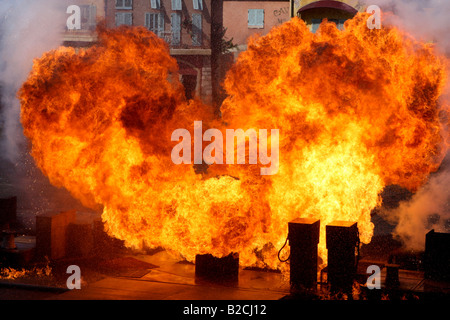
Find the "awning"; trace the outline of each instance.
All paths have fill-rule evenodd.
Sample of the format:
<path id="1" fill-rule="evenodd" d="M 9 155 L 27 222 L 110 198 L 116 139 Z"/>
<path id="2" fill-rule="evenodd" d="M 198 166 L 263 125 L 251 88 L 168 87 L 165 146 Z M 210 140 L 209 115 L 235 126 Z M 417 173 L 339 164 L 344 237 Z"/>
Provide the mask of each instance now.
<path id="1" fill-rule="evenodd" d="M 309 4 L 304 6 L 298 10 L 298 13 L 301 13 L 307 10 L 317 8 L 332 8 L 342 10 L 350 13 L 354 15 L 359 11 L 347 4 L 339 1 L 325 0 L 321 0 Z"/>

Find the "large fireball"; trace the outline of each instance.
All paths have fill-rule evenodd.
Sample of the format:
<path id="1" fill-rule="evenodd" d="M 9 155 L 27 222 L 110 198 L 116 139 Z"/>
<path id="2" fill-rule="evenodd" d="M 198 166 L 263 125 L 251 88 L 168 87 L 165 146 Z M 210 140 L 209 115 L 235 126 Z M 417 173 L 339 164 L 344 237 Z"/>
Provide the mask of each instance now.
<path id="1" fill-rule="evenodd" d="M 227 75 L 225 86 L 228 96 L 221 109 L 222 118 L 215 119 L 211 108 L 196 101 L 186 101 L 177 73 L 177 66 L 164 42 L 143 28 L 122 28 L 100 31 L 100 44 L 79 53 L 65 47 L 48 53 L 35 61 L 32 72 L 20 91 L 24 131 L 32 145 L 32 154 L 37 164 L 54 185 L 66 188 L 87 206 L 103 208 L 102 218 L 110 235 L 124 240 L 128 246 L 137 248 L 162 246 L 192 261 L 196 254 L 210 253 L 218 257 L 239 251 L 241 264 L 278 267 L 277 252 L 287 238 L 287 223 L 298 217 L 321 218 L 320 256 L 325 259 L 324 226 L 334 220 L 357 220 L 362 243 L 369 243 L 374 232 L 369 213 L 380 203 L 379 195 L 387 184 L 398 184 L 415 191 L 439 165 L 445 150 L 439 112 L 445 108 L 438 100 L 446 80 L 444 60 L 438 57 L 431 46 L 414 41 L 395 28 L 368 30 L 363 13 L 347 22 L 344 31 L 338 31 L 333 23 L 323 24 L 316 34 L 312 34 L 301 20 L 296 18 L 273 30 L 266 36 L 252 40 Z M 212 165 L 204 172 L 188 164 L 175 165 L 171 160 L 171 151 L 176 143 L 171 141 L 171 133 L 178 128 L 192 129 L 195 120 L 203 121 L 203 130 L 212 127 L 222 129 L 280 129 L 279 172 L 271 176 L 261 176 L 255 165 Z"/>

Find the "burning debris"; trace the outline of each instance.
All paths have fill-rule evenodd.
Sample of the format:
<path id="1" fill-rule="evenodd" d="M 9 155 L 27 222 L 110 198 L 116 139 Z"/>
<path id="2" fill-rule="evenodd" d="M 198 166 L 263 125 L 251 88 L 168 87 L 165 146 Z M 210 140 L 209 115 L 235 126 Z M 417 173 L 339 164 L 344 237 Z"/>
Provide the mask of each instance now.
<path id="1" fill-rule="evenodd" d="M 47 266 L 41 268 L 39 267 L 34 267 L 30 269 L 24 269 L 26 268 L 19 269 L 15 269 L 11 267 L 0 269 L 0 279 L 13 280 L 18 278 L 29 277 L 42 277 L 47 278 L 51 276 L 52 274 L 52 269 L 47 263 Z"/>
<path id="2" fill-rule="evenodd" d="M 373 231 L 370 212 L 381 203 L 380 193 L 388 184 L 397 184 L 416 191 L 438 167 L 446 151 L 439 114 L 449 107 L 438 101 L 445 82 L 445 61 L 435 53 L 431 45 L 415 41 L 395 28 L 369 30 L 366 26 L 366 15 L 359 14 L 340 31 L 331 23 L 322 24 L 318 33 L 312 34 L 301 20 L 295 18 L 272 31 L 266 36 L 253 40 L 227 75 L 225 86 L 228 96 L 221 107 L 222 119 L 215 118 L 212 108 L 194 100 L 186 100 L 177 73 L 177 65 L 163 41 L 144 28 L 119 28 L 115 30 L 99 30 L 100 44 L 76 54 L 74 50 L 63 48 L 49 52 L 35 62 L 32 72 L 20 91 L 22 109 L 21 118 L 25 134 L 32 142 L 32 153 L 37 164 L 54 185 L 66 188 L 87 207 L 104 209 L 102 217 L 110 235 L 125 241 L 128 247 L 163 247 L 193 261 L 196 255 L 210 254 L 219 258 L 238 251 L 240 265 L 256 265 L 273 268 L 281 267 L 276 254 L 286 239 L 288 222 L 300 217 L 320 220 L 319 256 L 326 263 L 325 226 L 335 220 L 356 221 L 361 243 L 370 243 Z M 171 159 L 171 133 L 178 128 L 189 128 L 200 119 L 204 130 L 210 128 L 279 129 L 279 172 L 271 176 L 261 176 L 258 164 L 213 164 L 200 174 L 189 164 L 175 165 Z"/>

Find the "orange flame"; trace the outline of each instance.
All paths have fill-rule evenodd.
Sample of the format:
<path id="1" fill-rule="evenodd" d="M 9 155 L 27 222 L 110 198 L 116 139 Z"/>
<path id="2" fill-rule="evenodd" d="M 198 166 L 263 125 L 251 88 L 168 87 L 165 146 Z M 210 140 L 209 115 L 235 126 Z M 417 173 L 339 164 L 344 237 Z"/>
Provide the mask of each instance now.
<path id="1" fill-rule="evenodd" d="M 47 264 L 46 266 L 42 268 L 36 267 L 29 269 L 22 268 L 21 270 L 10 267 L 0 269 L 0 279 L 11 280 L 13 280 L 26 277 L 51 277 L 52 273 L 52 268 Z"/>
<path id="2" fill-rule="evenodd" d="M 324 226 L 333 220 L 357 221 L 362 243 L 370 242 L 373 232 L 370 213 L 380 202 L 379 194 L 387 184 L 398 184 L 415 191 L 439 165 L 445 150 L 439 112 L 445 108 L 438 101 L 446 80 L 445 61 L 436 55 L 432 47 L 415 41 L 393 27 L 370 31 L 366 26 L 366 15 L 361 14 L 346 23 L 344 31 L 340 31 L 331 23 L 323 23 L 316 34 L 312 34 L 301 20 L 295 18 L 272 31 L 266 36 L 252 40 L 227 75 L 225 86 L 228 96 L 221 108 L 223 119 L 215 119 L 211 108 L 196 100 L 186 101 L 176 72 L 177 66 L 164 42 L 143 28 L 126 28 L 100 31 L 100 44 L 77 54 L 72 49 L 62 48 L 48 53 L 36 61 L 32 72 L 20 92 L 24 133 L 32 142 L 32 152 L 37 164 L 54 185 L 66 188 L 87 206 L 103 208 L 103 219 L 110 234 L 135 248 L 161 246 L 178 253 L 192 262 L 197 254 L 210 253 L 218 257 L 239 251 L 241 264 L 278 267 L 277 252 L 286 239 L 288 222 L 298 217 L 321 218 L 320 257 L 326 259 Z M 258 165 L 212 165 L 201 174 L 188 164 L 174 165 L 169 157 L 176 142 L 171 142 L 171 133 L 178 128 L 193 129 L 194 120 L 202 120 L 205 128 L 276 129 L 280 130 L 279 154 L 280 162 L 278 174 L 261 177 Z"/>

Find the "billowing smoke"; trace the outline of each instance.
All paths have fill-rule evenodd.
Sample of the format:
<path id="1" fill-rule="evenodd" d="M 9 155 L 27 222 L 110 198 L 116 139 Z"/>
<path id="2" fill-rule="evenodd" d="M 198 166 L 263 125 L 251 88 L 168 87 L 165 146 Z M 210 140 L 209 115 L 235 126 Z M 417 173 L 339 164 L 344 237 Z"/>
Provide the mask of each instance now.
<path id="1" fill-rule="evenodd" d="M 446 0 L 362 0 L 367 5 L 378 5 L 385 14 L 383 14 L 383 23 L 392 24 L 408 32 L 417 39 L 434 42 L 443 50 L 450 53 L 450 38 L 447 36 L 450 29 L 450 21 L 448 18 L 448 12 L 450 12 L 450 1 Z"/>
<path id="2" fill-rule="evenodd" d="M 443 164 L 442 170 L 431 177 L 427 184 L 413 196 L 411 200 L 402 202 L 399 207 L 390 213 L 394 218 L 398 220 L 398 224 L 394 232 L 404 243 L 409 248 L 415 250 L 423 250 L 425 245 L 425 234 L 432 229 L 438 232 L 450 232 L 450 193 L 449 189 L 450 181 L 450 167 L 449 169 L 450 160 Z"/>
<path id="3" fill-rule="evenodd" d="M 408 201 L 401 202 L 398 208 L 385 212 L 387 218 L 397 224 L 394 233 L 408 248 L 416 250 L 424 250 L 425 236 L 428 231 L 433 229 L 437 232 L 450 232 L 450 162 L 448 154 L 439 171 L 431 175 L 427 184 Z M 382 24 L 394 25 L 406 31 L 415 38 L 428 42 L 433 42 L 440 51 L 448 57 L 450 56 L 450 38 L 448 34 L 450 30 L 450 21 L 447 16 L 450 11 L 450 1 L 446 0 L 363 0 L 366 5 L 378 5 L 383 11 Z M 441 98 L 441 103 L 448 106 L 450 102 L 450 86 L 448 80 L 445 91 L 447 96 Z M 448 128 L 444 128 L 445 142 L 450 143 Z M 448 115 L 443 113 L 443 123 L 448 123 Z"/>
<path id="4" fill-rule="evenodd" d="M 20 155 L 21 146 L 24 142 L 23 134 L 19 119 L 20 111 L 20 106 L 16 96 L 17 91 L 26 79 L 33 65 L 33 59 L 40 57 L 43 53 L 58 46 L 62 41 L 62 34 L 64 30 L 66 15 L 64 7 L 64 1 L 56 0 L 1 0 L 0 5 L 0 78 L 2 90 L 1 94 L 2 112 L 2 126 L 1 155 L 14 164 Z"/>
<path id="5" fill-rule="evenodd" d="M 32 68 L 34 59 L 41 57 L 43 53 L 59 47 L 62 43 L 67 19 L 69 15 L 66 12 L 69 1 L 53 0 L 0 0 L 0 7 L 0 166 L 0 197 L 18 196 L 18 218 L 27 225 L 34 224 L 34 215 L 55 202 L 50 198 L 56 196 L 60 191 L 51 186 L 48 181 L 36 167 L 30 155 L 28 143 L 23 134 L 23 130 L 20 120 L 20 104 L 17 98 L 17 92 L 27 78 Z M 27 217 L 23 215 L 26 210 Z"/>

